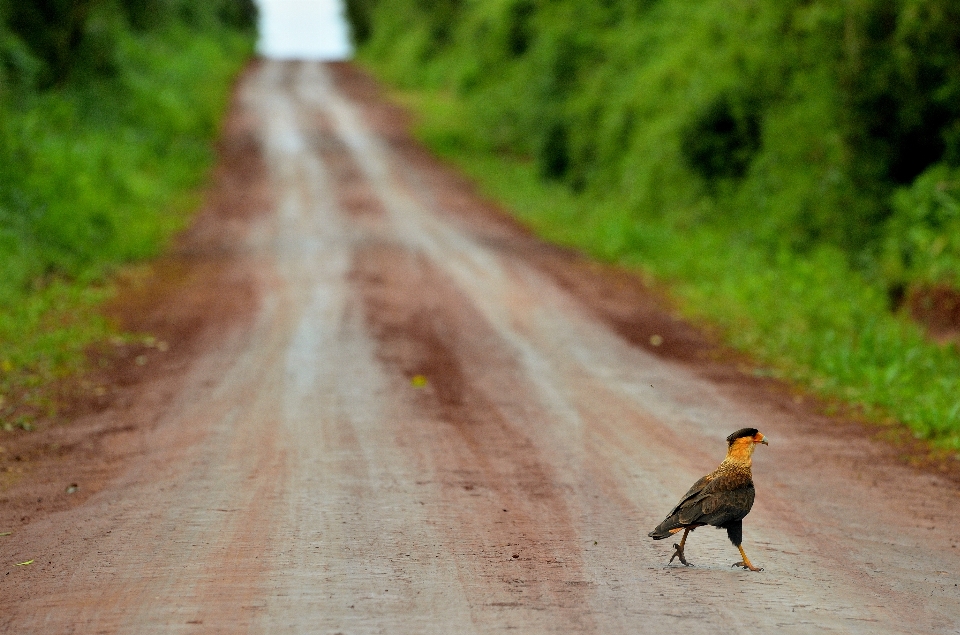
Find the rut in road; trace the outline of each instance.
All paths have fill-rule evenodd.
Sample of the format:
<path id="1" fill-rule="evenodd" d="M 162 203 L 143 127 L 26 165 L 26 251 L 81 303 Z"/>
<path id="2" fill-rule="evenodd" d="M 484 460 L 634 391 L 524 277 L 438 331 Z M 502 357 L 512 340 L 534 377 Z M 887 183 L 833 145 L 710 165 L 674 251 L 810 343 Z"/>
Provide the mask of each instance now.
<path id="1" fill-rule="evenodd" d="M 805 424 L 789 412 L 743 399 L 737 389 L 696 373 L 696 369 L 631 345 L 564 281 L 577 275 L 564 258 L 545 259 L 537 243 L 508 223 L 487 222 L 459 207 L 484 206 L 447 182 L 447 172 L 426 160 L 347 85 L 356 71 L 313 63 L 265 62 L 244 81 L 237 106 L 249 114 L 261 134 L 276 209 L 253 223 L 231 252 L 256 270 L 262 304 L 252 325 L 193 363 L 181 398 L 146 440 L 147 458 L 83 505 L 29 525 L 15 550 L 3 545 L 5 559 L 43 553 L 50 564 L 5 575 L 0 625 L 10 632 L 482 633 L 515 629 L 525 632 L 846 633 L 956 633 L 960 627 L 960 559 L 950 535 L 960 520 L 957 491 L 948 484 L 882 459 L 870 441 Z M 688 540 L 687 556 L 697 567 L 666 566 L 670 546 L 645 537 L 688 486 L 723 459 L 726 434 L 745 426 L 758 427 L 772 442 L 755 454 L 756 507 L 744 522 L 744 546 L 763 574 L 730 568 L 739 557 L 722 532 L 703 527 Z"/>

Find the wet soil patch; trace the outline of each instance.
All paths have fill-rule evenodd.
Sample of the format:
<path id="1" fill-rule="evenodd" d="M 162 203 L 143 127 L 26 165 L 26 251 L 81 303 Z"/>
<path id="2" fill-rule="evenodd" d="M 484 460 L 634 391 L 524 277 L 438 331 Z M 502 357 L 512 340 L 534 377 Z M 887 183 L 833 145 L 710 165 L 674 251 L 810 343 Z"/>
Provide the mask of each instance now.
<path id="1" fill-rule="evenodd" d="M 461 427 L 476 424 L 474 410 L 483 405 L 478 403 L 468 404 L 468 386 L 458 357 L 451 345 L 456 336 L 436 287 L 440 277 L 424 255 L 408 252 L 387 243 L 367 244 L 359 250 L 349 278 L 358 286 L 364 304 L 367 323 L 380 345 L 378 352 L 380 359 L 397 370 L 407 383 L 418 390 L 419 402 L 437 414 L 442 421 Z"/>
<path id="2" fill-rule="evenodd" d="M 383 204 L 371 189 L 365 175 L 353 158 L 345 143 L 335 134 L 331 121 L 324 113 L 315 113 L 309 125 L 316 132 L 308 138 L 310 144 L 319 154 L 330 177 L 331 183 L 335 184 L 335 193 L 339 209 L 345 212 L 358 222 L 383 220 L 386 213 Z"/>

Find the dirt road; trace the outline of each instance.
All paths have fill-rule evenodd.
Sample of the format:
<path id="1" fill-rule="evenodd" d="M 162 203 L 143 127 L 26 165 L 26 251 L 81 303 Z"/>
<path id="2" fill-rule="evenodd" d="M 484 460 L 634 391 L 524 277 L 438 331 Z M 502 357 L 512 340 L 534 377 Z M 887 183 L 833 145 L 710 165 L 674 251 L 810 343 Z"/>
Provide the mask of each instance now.
<path id="1" fill-rule="evenodd" d="M 88 498 L 24 521 L 0 541 L 0 630 L 12 633 L 477 633 L 503 631 L 621 633 L 960 633 L 960 491 L 953 483 L 903 465 L 858 426 L 831 421 L 781 386 L 743 376 L 732 362 L 710 360 L 704 339 L 662 311 L 637 282 L 538 243 L 473 194 L 468 185 L 409 142 L 396 111 L 378 101 L 373 85 L 347 65 L 264 62 L 246 77 L 238 92 L 235 129 L 258 138 L 266 171 L 251 170 L 236 186 L 262 178 L 268 210 L 219 224 L 215 216 L 194 230 L 206 255 L 250 280 L 248 319 L 234 321 L 215 347 L 200 347 L 173 370 L 142 379 L 121 410 L 86 413 L 76 425 L 126 416 L 131 441 L 116 441 L 133 455 Z M 723 533 L 706 527 L 692 535 L 686 553 L 696 567 L 667 566 L 671 545 L 645 537 L 690 484 L 721 461 L 728 432 L 754 426 L 771 438 L 755 455 L 756 506 L 744 523 L 745 548 L 761 574 L 730 568 L 740 558 Z M 205 292 L 232 297 L 239 289 L 217 280 Z"/>

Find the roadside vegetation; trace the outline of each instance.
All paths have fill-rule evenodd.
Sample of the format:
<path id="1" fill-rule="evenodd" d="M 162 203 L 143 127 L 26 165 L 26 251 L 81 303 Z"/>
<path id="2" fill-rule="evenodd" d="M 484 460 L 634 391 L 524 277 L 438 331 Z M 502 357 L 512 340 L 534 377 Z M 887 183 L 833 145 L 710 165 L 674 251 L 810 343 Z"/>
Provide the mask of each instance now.
<path id="1" fill-rule="evenodd" d="M 669 287 L 686 315 L 717 327 L 728 342 L 758 358 L 767 373 L 810 387 L 825 396 L 854 404 L 873 420 L 904 424 L 914 435 L 948 451 L 960 451 L 960 354 L 949 332 L 937 341 L 911 317 L 933 302 L 960 298 L 960 5 L 950 0 L 814 0 L 733 4 L 719 1 L 457 0 L 348 0 L 361 61 L 394 86 L 420 117 L 419 134 L 434 150 L 459 165 L 542 236 L 602 258 L 636 267 Z"/>
<path id="2" fill-rule="evenodd" d="M 30 427 L 30 415 L 55 406 L 44 400 L 41 388 L 54 379 L 82 367 L 85 347 L 109 334 L 110 327 L 98 316 L 97 307 L 111 294 L 111 277 L 122 264 L 155 256 L 188 219 L 213 159 L 212 148 L 235 76 L 253 51 L 257 10 L 250 0 L 61 0 L 38 2 L 0 1 L 0 425 Z"/>

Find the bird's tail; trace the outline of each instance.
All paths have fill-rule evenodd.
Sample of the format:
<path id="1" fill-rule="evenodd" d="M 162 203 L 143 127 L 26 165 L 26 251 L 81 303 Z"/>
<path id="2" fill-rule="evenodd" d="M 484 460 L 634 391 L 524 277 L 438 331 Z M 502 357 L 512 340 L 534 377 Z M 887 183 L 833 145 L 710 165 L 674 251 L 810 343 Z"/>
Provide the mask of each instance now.
<path id="1" fill-rule="evenodd" d="M 679 521 L 679 514 L 675 514 L 668 517 L 652 531 L 647 535 L 655 540 L 659 540 L 667 538 L 671 536 L 684 525 Z"/>

